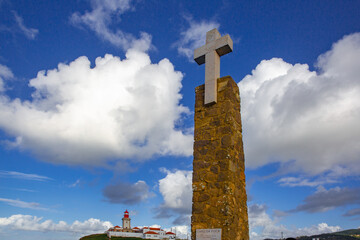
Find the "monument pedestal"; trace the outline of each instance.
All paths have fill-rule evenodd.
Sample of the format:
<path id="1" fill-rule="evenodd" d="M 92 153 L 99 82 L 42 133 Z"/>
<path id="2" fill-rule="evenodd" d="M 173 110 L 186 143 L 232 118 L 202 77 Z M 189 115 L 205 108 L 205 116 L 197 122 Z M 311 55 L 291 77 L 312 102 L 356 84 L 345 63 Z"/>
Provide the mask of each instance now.
<path id="1" fill-rule="evenodd" d="M 221 240 L 249 240 L 247 204 L 247 199 L 245 186 L 244 159 L 240 110 L 240 98 L 238 86 L 230 76 L 221 78 L 217 79 L 217 104 L 212 104 L 204 105 L 204 84 L 196 88 L 194 144 L 193 177 L 193 199 L 191 224 L 192 240 L 196 240 L 196 229 L 221 229 Z"/>

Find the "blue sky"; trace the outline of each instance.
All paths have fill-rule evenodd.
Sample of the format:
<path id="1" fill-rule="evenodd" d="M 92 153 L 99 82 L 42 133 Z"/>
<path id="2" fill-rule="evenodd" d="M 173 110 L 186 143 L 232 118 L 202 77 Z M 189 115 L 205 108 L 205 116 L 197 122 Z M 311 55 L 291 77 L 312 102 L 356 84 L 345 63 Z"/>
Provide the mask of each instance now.
<path id="1" fill-rule="evenodd" d="M 1 0 L 0 8 L 0 239 L 77 239 L 83 235 L 103 231 L 113 225 L 120 225 L 123 212 L 129 209 L 133 226 L 159 225 L 166 229 L 175 228 L 185 237 L 190 224 L 194 93 L 194 88 L 204 82 L 204 66 L 198 66 L 192 59 L 193 50 L 205 43 L 205 32 L 217 27 L 222 35 L 229 33 L 234 42 L 234 52 L 221 58 L 221 76 L 230 75 L 240 86 L 246 169 L 250 230 L 251 240 L 273 237 L 306 235 L 360 227 L 359 161 L 360 149 L 360 1 L 172 1 L 141 0 L 13 1 Z"/>

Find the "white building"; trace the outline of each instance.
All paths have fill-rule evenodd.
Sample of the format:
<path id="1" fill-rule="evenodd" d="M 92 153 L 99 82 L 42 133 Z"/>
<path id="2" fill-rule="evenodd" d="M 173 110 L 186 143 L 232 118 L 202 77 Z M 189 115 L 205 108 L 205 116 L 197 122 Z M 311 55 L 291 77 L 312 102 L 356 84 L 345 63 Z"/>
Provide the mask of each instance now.
<path id="1" fill-rule="evenodd" d="M 118 226 L 113 227 L 106 231 L 107 234 L 110 239 L 112 236 L 121 237 L 136 237 L 146 239 L 162 239 L 160 240 L 167 239 L 174 239 L 176 238 L 176 234 L 171 232 L 167 232 L 160 228 L 145 227 L 141 228 L 137 227 L 131 228 L 131 220 L 129 216 L 129 212 L 127 210 L 124 212 L 124 216 L 122 219 L 122 227 Z"/>

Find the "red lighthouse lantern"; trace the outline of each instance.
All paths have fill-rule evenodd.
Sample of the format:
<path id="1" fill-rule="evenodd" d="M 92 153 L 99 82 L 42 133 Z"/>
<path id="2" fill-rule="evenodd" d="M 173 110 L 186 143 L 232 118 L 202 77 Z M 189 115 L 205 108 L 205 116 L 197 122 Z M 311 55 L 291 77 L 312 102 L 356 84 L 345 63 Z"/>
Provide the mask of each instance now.
<path id="1" fill-rule="evenodd" d="M 124 218 L 129 218 L 129 212 L 126 210 L 124 213 Z"/>

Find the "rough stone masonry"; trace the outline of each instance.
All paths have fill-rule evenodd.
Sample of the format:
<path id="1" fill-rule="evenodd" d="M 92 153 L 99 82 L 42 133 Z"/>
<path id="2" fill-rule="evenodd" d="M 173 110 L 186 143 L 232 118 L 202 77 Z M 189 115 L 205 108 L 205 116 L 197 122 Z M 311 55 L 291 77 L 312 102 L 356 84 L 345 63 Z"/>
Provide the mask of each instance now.
<path id="1" fill-rule="evenodd" d="M 242 137 L 242 130 L 240 112 L 240 99 L 238 86 L 230 76 L 219 78 L 217 83 L 218 95 L 218 103 L 208 106 L 204 106 L 204 85 L 196 87 L 194 146 L 193 175 L 193 199 L 191 224 L 192 232 L 192 239 L 195 240 L 196 233 L 196 229 L 205 229 L 222 228 L 222 240 L 245 240 L 249 239 L 247 203 L 247 198 L 245 186 L 245 174 L 244 157 Z"/>
<path id="2" fill-rule="evenodd" d="M 245 169 L 242 136 L 242 129 L 240 111 L 240 98 L 238 86 L 230 76 L 216 79 L 217 102 L 212 104 L 204 104 L 205 85 L 198 86 L 195 90 L 196 95 L 195 104 L 195 117 L 193 175 L 193 199 L 191 225 L 192 236 L 192 240 L 196 240 L 196 229 L 221 229 L 221 240 L 249 240 L 247 204 L 247 198 L 245 186 Z"/>

